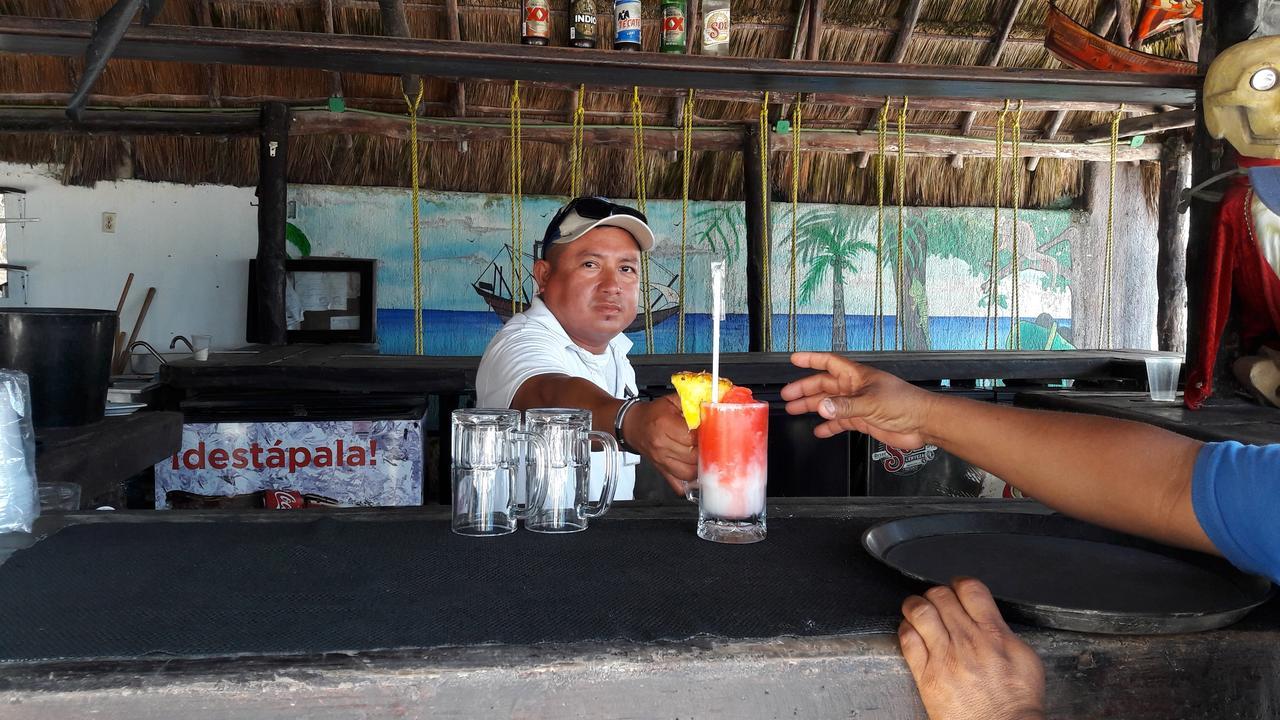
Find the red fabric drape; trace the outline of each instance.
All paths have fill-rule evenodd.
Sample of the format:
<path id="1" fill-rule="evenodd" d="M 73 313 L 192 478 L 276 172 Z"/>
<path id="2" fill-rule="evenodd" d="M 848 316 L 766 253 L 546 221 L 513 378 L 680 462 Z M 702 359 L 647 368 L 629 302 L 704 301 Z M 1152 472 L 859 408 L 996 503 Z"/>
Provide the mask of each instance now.
<path id="1" fill-rule="evenodd" d="M 1198 354 L 1188 376 L 1184 396 L 1185 406 L 1196 410 L 1212 393 L 1213 370 L 1223 330 L 1234 299 L 1241 325 L 1242 347 L 1245 352 L 1252 352 L 1263 343 L 1280 338 L 1280 280 L 1266 260 L 1253 236 L 1253 220 L 1250 206 L 1253 194 L 1247 176 L 1238 176 L 1232 180 L 1219 207 L 1218 222 L 1214 230 L 1212 251 L 1203 270 L 1204 305 L 1190 310 L 1201 318 Z M 1280 160 L 1238 157 L 1239 167 L 1280 166 Z"/>

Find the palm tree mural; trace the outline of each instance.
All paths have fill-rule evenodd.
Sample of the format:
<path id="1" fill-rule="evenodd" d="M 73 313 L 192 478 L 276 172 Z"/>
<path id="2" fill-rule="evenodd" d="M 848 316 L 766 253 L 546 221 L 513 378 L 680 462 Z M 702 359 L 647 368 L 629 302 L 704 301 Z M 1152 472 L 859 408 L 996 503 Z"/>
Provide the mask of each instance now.
<path id="1" fill-rule="evenodd" d="M 855 257 L 861 252 L 868 251 L 874 253 L 876 246 L 858 239 L 867 229 L 868 219 L 834 209 L 819 209 L 800 216 L 797 222 L 797 259 L 805 264 L 804 274 L 798 289 L 798 304 L 810 303 L 820 286 L 829 276 L 832 289 L 832 350 L 843 351 L 847 349 L 846 319 L 844 289 L 845 277 L 856 273 L 858 269 L 854 264 Z M 789 250 L 790 237 L 788 233 L 779 238 L 778 244 Z"/>

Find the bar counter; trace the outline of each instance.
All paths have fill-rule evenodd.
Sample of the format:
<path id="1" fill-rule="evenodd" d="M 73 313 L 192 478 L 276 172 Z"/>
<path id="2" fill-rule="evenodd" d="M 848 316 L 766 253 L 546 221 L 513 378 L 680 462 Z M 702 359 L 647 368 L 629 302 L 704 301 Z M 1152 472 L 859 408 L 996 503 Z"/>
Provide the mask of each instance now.
<path id="1" fill-rule="evenodd" d="M 0 555 L 0 603 L 10 624 L 0 645 L 8 660 L 0 677 L 8 720 L 94 714 L 101 718 L 429 717 L 434 718 L 924 718 L 924 714 L 894 635 L 896 604 L 918 587 L 864 555 L 859 530 L 882 519 L 938 512 L 1046 512 L 1032 501 L 901 498 L 811 500 L 770 499 L 770 538 L 755 546 L 719 546 L 693 538 L 695 508 L 621 504 L 581 534 L 548 538 L 522 530 L 503 538 L 459 538 L 447 532 L 448 508 L 271 512 L 129 512 L 52 515 L 39 519 L 34 542 L 10 535 Z M 1280 703 L 1280 605 L 1275 598 L 1233 627 L 1201 634 L 1121 637 L 1015 627 L 1046 663 L 1050 717 L 1183 718 L 1263 718 Z M 237 540 L 209 552 L 183 540 L 232 527 L 245 543 L 258 534 L 285 559 L 279 588 L 303 590 L 325 568 L 360 567 L 371 546 L 393 560 L 453 547 L 448 565 L 422 566 L 371 581 L 366 568 L 324 590 L 345 602 L 273 595 L 270 587 L 240 587 L 232 576 L 265 571 L 235 566 Z M 530 620 L 535 609 L 495 618 L 485 610 L 509 601 L 481 567 L 503 550 L 532 581 L 513 594 L 530 606 L 560 597 L 593 629 Z M 22 602 L 51 588 L 12 587 L 24 561 L 61 534 L 105 537 L 86 558 L 44 557 L 50 566 L 84 567 L 86 578 L 48 572 L 26 576 L 37 584 L 61 582 L 81 597 L 48 596 L 43 609 Z M 598 573 L 601 592 L 629 600 L 602 610 L 591 598 L 567 597 L 575 583 L 554 569 L 555 555 L 619 540 L 629 549 L 604 568 L 575 568 L 574 573 Z M 84 652 L 90 640 L 119 648 L 139 641 L 136 628 L 162 628 L 152 653 L 96 658 Z M 434 576 L 466 579 L 457 600 L 405 596 L 406 588 L 430 588 Z M 155 530 L 169 539 L 165 547 L 125 559 L 126 538 Z M 245 651 L 256 642 L 286 649 L 289 637 L 311 642 L 311 635 L 346 637 L 341 643 L 306 650 Z M 58 627 L 13 628 L 15 609 L 28 616 L 76 617 Z M 414 646 L 409 637 L 516 638 L 519 642 L 461 642 Z M 374 538 L 384 526 L 387 542 L 343 546 L 343 533 L 356 528 Z M 152 555 L 176 558 L 162 575 L 136 566 Z M 420 601 L 435 614 L 405 621 L 402 604 Z M 808 552 L 802 536 L 821 526 L 827 544 Z M 698 597 L 718 592 L 717 573 L 725 595 L 713 608 L 695 607 Z M 256 613 L 236 614 L 247 601 L 236 592 L 263 597 Z M 189 597 L 218 573 L 225 573 L 197 603 Z M 830 571 L 801 576 L 815 562 L 830 562 Z M 686 634 L 703 622 L 725 632 Z M 793 601 L 761 608 L 764 597 Z M 730 577 L 721 563 L 742 564 Z M 404 635 L 385 634 L 400 621 Z M 757 626 L 771 634 L 747 636 Z"/>

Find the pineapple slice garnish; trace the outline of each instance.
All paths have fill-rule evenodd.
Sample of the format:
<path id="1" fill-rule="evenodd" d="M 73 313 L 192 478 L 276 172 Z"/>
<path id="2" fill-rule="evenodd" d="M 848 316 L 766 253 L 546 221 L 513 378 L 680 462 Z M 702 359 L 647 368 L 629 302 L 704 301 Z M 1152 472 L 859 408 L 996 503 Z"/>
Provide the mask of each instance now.
<path id="1" fill-rule="evenodd" d="M 700 426 L 701 416 L 700 408 L 703 402 L 716 402 L 733 387 L 733 382 L 723 377 L 719 378 L 719 392 L 712 398 L 712 375 L 707 372 L 696 372 L 683 371 L 672 375 L 671 381 L 679 396 L 683 415 L 690 430 L 696 429 Z"/>

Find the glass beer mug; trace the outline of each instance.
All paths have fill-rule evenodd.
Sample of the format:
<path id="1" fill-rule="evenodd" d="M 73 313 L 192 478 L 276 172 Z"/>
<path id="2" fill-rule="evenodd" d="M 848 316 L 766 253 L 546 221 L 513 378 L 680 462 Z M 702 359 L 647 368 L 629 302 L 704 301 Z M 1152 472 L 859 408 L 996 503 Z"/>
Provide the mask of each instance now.
<path id="1" fill-rule="evenodd" d="M 588 410 L 552 408 L 527 410 L 525 414 L 525 431 L 543 441 L 547 452 L 547 467 L 545 472 L 527 472 L 527 494 L 530 499 L 525 520 L 526 529 L 546 533 L 567 533 L 585 530 L 589 519 L 601 516 L 609 509 L 615 491 L 620 457 L 616 441 L 611 434 L 591 430 L 592 415 Z M 605 449 L 604 458 L 605 478 L 599 502 L 593 503 L 589 499 L 591 476 L 591 444 L 593 440 L 602 443 Z"/>
<path id="2" fill-rule="evenodd" d="M 515 531 L 518 518 L 525 516 L 528 506 L 522 507 L 518 504 L 516 489 L 521 442 L 527 443 L 536 469 L 535 475 L 545 475 L 547 462 L 546 446 L 542 439 L 520 430 L 520 411 L 503 409 L 463 409 L 452 412 L 452 436 L 451 463 L 453 506 L 452 530 L 456 533 L 469 536 L 491 536 L 504 535 Z"/>

